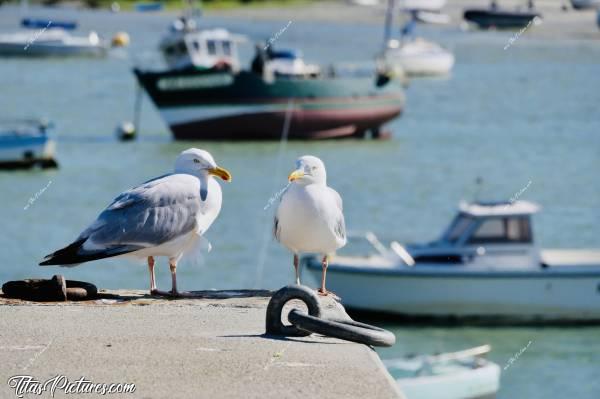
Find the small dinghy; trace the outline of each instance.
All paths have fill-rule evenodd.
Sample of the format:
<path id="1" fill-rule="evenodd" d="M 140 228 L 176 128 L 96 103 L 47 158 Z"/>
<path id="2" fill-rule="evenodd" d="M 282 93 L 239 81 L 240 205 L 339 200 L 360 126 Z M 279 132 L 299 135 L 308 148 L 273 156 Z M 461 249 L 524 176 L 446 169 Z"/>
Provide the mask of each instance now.
<path id="1" fill-rule="evenodd" d="M 570 0 L 572 7 L 576 10 L 600 9 L 600 0 Z"/>
<path id="2" fill-rule="evenodd" d="M 26 28 L 33 29 L 39 29 L 58 28 L 66 30 L 75 30 L 78 26 L 76 21 L 65 21 L 53 20 L 42 18 L 23 18 L 21 21 L 21 25 Z"/>
<path id="3" fill-rule="evenodd" d="M 464 19 L 468 22 L 472 23 L 481 29 L 522 29 L 532 24 L 534 20 L 539 21 L 543 16 L 539 13 L 534 11 L 533 2 L 529 1 L 528 9 L 524 11 L 517 9 L 513 11 L 502 9 L 498 7 L 495 1 L 493 0 L 489 9 L 474 8 L 465 10 L 464 15 Z"/>
<path id="4" fill-rule="evenodd" d="M 97 33 L 92 31 L 86 36 L 76 36 L 63 29 L 42 30 L 36 31 L 26 31 L 0 35 L 0 55 L 10 56 L 104 56 L 107 52 L 109 45 L 105 40 L 101 39 Z"/>
<path id="5" fill-rule="evenodd" d="M 12 122 L 4 122 L 0 123 L 0 169 L 21 169 L 30 168 L 34 166 L 39 166 L 43 168 L 54 168 L 58 166 L 54 158 L 55 142 L 49 137 L 48 132 L 50 125 L 44 122 L 26 121 L 16 121 Z"/>
<path id="6" fill-rule="evenodd" d="M 406 397 L 412 399 L 429 399 L 440 398 L 443 392 L 443 399 L 479 399 L 483 398 L 490 399 L 495 397 L 500 385 L 500 367 L 496 364 L 483 358 L 491 349 L 490 345 L 486 345 L 461 351 L 430 356 L 408 356 L 400 359 L 384 360 L 384 363 Z"/>

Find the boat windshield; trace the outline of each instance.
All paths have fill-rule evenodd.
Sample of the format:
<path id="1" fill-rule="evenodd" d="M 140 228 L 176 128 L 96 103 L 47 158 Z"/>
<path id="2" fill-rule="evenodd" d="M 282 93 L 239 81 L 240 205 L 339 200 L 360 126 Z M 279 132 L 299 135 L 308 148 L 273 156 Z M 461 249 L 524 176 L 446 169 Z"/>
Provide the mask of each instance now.
<path id="1" fill-rule="evenodd" d="M 457 215 L 448 229 L 443 239 L 448 242 L 454 244 L 461 238 L 468 228 L 472 224 L 474 219 L 472 217 L 462 214 Z"/>
<path id="2" fill-rule="evenodd" d="M 468 240 L 468 244 L 503 243 L 532 243 L 532 237 L 529 218 L 525 217 L 503 217 L 501 218 L 492 218 L 483 220 L 477 229 Z"/>

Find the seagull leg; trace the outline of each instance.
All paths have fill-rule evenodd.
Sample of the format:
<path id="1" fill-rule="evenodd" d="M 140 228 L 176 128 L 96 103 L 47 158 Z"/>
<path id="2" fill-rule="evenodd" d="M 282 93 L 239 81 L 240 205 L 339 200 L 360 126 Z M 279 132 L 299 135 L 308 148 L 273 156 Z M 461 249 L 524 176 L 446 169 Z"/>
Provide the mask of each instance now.
<path id="1" fill-rule="evenodd" d="M 150 274 L 150 293 L 153 294 L 157 289 L 155 281 L 155 276 L 154 269 L 155 261 L 153 257 L 149 256 L 147 259 L 148 266 Z"/>
<path id="2" fill-rule="evenodd" d="M 327 296 L 328 292 L 325 287 L 326 287 L 326 273 L 328 265 L 328 257 L 324 256 L 322 260 L 322 274 L 321 287 L 318 291 L 320 295 L 322 295 Z"/>
<path id="3" fill-rule="evenodd" d="M 294 254 L 293 262 L 295 270 L 295 275 L 296 279 L 295 281 L 297 285 L 300 285 L 299 266 L 299 259 L 297 254 Z"/>
<path id="4" fill-rule="evenodd" d="M 169 260 L 169 265 L 171 273 L 172 279 L 172 286 L 171 295 L 175 296 L 179 296 L 179 293 L 177 289 L 176 274 L 177 261 L 172 259 Z"/>
<path id="5" fill-rule="evenodd" d="M 150 273 L 150 294 L 152 295 L 163 296 L 170 296 L 170 293 L 168 292 L 158 290 L 156 286 L 154 269 L 155 263 L 154 257 L 150 256 L 147 259 L 149 271 Z"/>

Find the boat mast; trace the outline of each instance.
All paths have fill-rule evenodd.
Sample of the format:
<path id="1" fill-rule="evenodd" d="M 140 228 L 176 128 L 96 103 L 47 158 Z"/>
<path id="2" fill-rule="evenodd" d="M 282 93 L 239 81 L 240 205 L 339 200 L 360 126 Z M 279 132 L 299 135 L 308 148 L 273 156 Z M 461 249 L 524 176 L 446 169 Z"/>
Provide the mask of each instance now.
<path id="1" fill-rule="evenodd" d="M 391 37 L 393 24 L 393 18 L 395 10 L 395 0 L 388 0 L 388 6 L 386 11 L 385 26 L 384 31 L 383 50 L 386 51 L 389 41 Z"/>

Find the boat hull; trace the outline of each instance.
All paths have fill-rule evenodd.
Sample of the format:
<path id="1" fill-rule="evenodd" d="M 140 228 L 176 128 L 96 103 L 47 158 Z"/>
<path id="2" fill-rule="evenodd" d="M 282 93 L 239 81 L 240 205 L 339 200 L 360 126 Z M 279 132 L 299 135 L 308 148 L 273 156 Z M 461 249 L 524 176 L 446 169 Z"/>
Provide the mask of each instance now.
<path id="1" fill-rule="evenodd" d="M 455 61 L 453 55 L 448 52 L 438 52 L 440 53 L 420 54 L 413 54 L 409 55 L 399 54 L 390 56 L 390 60 L 402 67 L 408 76 L 429 76 L 446 75 L 450 73 Z"/>
<path id="2" fill-rule="evenodd" d="M 446 364 L 440 365 L 446 369 L 444 373 L 434 375 L 416 376 L 409 378 L 400 378 L 396 380 L 398 385 L 407 398 L 413 398 L 430 399 L 439 398 L 440 392 L 444 392 L 444 399 L 491 399 L 495 398 L 500 386 L 499 382 L 500 378 L 500 367 L 494 363 L 487 361 L 480 367 L 473 369 L 458 364 L 452 369 Z M 435 369 L 436 364 L 432 365 Z"/>
<path id="3" fill-rule="evenodd" d="M 376 87 L 374 79 L 367 78 L 345 79 L 276 79 L 269 83 L 259 76 L 249 72 L 234 74 L 228 72 L 214 73 L 200 73 L 196 71 L 181 72 L 147 73 L 135 70 L 138 79 L 155 104 L 177 140 L 275 140 L 281 138 L 286 118 L 289 118 L 288 139 L 327 139 L 351 137 L 364 137 L 368 131 L 378 135 L 381 126 L 401 114 L 404 106 L 404 96 L 400 85 L 395 82 L 389 82 L 381 87 Z"/>
<path id="4" fill-rule="evenodd" d="M 56 167 L 57 163 L 54 159 L 54 142 L 45 135 L 19 136 L 15 135 L 0 135 L 0 169 L 23 169 L 30 168 L 34 166 L 40 166 L 44 168 Z"/>
<path id="5" fill-rule="evenodd" d="M 578 271 L 560 272 L 545 268 L 538 271 L 516 272 L 484 271 L 476 272 L 443 270 L 439 265 L 424 271 L 418 271 L 419 266 L 413 267 L 360 268 L 331 264 L 327 272 L 327 287 L 341 297 L 344 305 L 350 309 L 357 311 L 381 313 L 417 319 L 423 318 L 482 319 L 490 323 L 547 322 L 600 322 L 600 266 L 591 267 Z M 320 281 L 321 265 L 315 258 L 305 259 L 306 269 L 313 279 Z"/>
<path id="6" fill-rule="evenodd" d="M 484 29 L 494 28 L 501 29 L 519 29 L 527 27 L 535 18 L 541 18 L 541 14 L 533 12 L 515 12 L 487 9 L 473 9 L 464 11 L 464 19 L 468 21 L 476 24 L 479 28 Z"/>
<path id="7" fill-rule="evenodd" d="M 100 57 L 106 55 L 107 50 L 105 46 L 79 45 L 45 44 L 29 43 L 20 43 L 0 42 L 0 55 L 16 57 L 29 57 L 33 56 L 42 57 L 65 56 L 81 56 Z"/>

